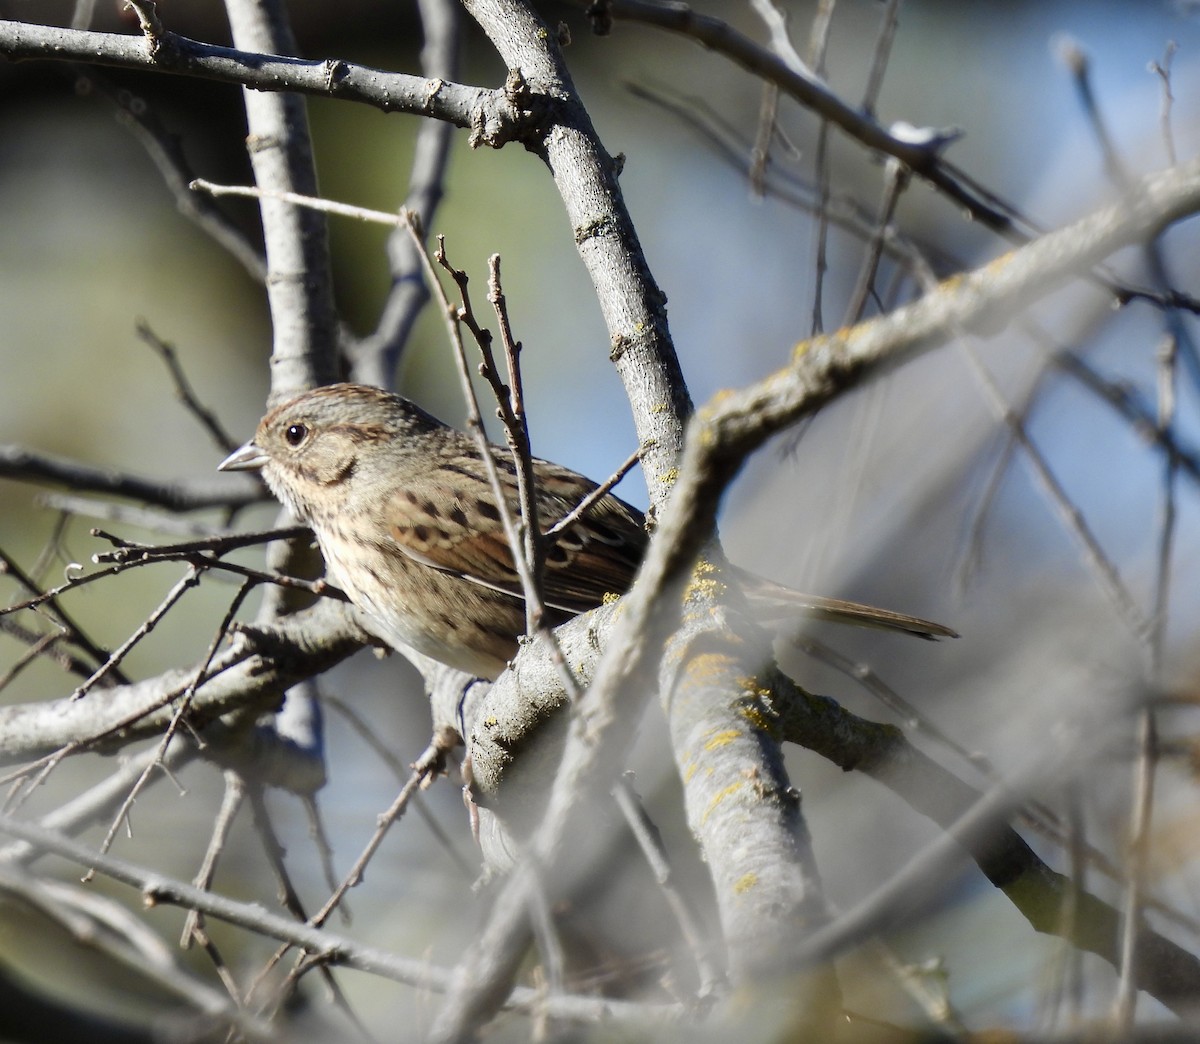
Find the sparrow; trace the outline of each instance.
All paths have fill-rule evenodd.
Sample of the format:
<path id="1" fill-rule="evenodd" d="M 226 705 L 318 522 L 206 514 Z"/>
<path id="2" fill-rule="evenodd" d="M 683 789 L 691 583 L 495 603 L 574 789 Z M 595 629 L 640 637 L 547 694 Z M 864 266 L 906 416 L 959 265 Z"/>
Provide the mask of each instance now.
<path id="1" fill-rule="evenodd" d="M 474 437 L 445 424 L 405 398 L 374 387 L 342 383 L 308 391 L 272 409 L 261 420 L 253 438 L 220 463 L 219 471 L 258 470 L 277 499 L 313 530 L 325 560 L 329 577 L 375 624 L 382 636 L 399 649 L 410 648 L 477 677 L 494 679 L 515 655 L 526 624 L 522 588 L 492 485 Z M 612 493 L 606 493 L 570 524 L 545 540 L 543 594 L 552 627 L 629 589 L 649 540 L 642 513 Z M 958 636 L 953 630 L 934 622 L 857 603 L 801 593 L 733 567 L 749 603 L 771 620 L 802 616 L 909 633 L 927 639 Z M 538 525 L 545 534 L 598 487 L 594 482 L 562 465 L 533 459 Z M 492 454 L 508 510 L 518 519 L 516 466 L 508 449 L 492 445 Z"/>

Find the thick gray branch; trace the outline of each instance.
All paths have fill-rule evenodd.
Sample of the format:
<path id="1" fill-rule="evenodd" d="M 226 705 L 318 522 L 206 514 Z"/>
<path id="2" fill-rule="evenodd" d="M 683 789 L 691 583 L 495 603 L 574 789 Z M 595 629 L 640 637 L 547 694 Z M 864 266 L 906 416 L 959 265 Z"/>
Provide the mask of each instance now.
<path id="1" fill-rule="evenodd" d="M 385 111 L 429 116 L 473 131 L 475 143 L 498 146 L 517 137 L 524 117 L 508 103 L 503 92 L 370 68 L 338 59 L 311 60 L 250 52 L 202 43 L 169 33 L 165 34 L 157 51 L 151 55 L 142 37 L 84 31 L 0 20 L 0 56 L 15 61 L 34 59 L 65 61 L 184 75 L 271 92 L 284 91 L 338 98 L 368 104 Z"/>
<path id="2" fill-rule="evenodd" d="M 275 626 L 257 628 L 236 638 L 231 648 L 214 659 L 206 679 L 196 690 L 188 719 L 197 729 L 232 711 L 266 711 L 278 707 L 287 688 L 328 669 L 362 647 L 369 640 L 346 605 L 324 599 L 310 609 L 280 620 Z M 110 688 L 76 701 L 68 700 L 0 707 L 0 762 L 11 762 L 49 755 L 66 746 L 96 737 L 95 747 L 110 750 L 142 738 L 160 735 L 172 716 L 171 702 L 186 690 L 197 670 L 172 670 L 138 683 Z"/>
<path id="3" fill-rule="evenodd" d="M 402 351 L 419 314 L 430 296 L 414 238 L 402 224 L 389 237 L 387 248 L 393 285 L 375 332 L 352 347 L 353 379 L 383 387 L 392 387 Z M 421 230 L 427 235 L 442 198 L 453 133 L 450 124 L 439 120 L 423 120 L 417 135 L 411 174 L 404 208 L 419 220 Z M 430 79 L 443 82 L 458 75 L 462 15 L 457 0 L 419 0 L 425 41 L 421 54 L 422 68 Z"/>
<path id="4" fill-rule="evenodd" d="M 681 444 L 683 422 L 692 407 L 667 326 L 665 298 L 651 274 L 618 185 L 619 166 L 604 149 L 571 80 L 552 30 L 544 25 L 528 5 L 510 0 L 463 0 L 468 11 L 479 22 L 510 71 L 507 89 L 514 105 L 530 108 L 533 99 L 550 99 L 543 121 L 525 143 L 546 160 L 563 202 L 581 258 L 591 278 L 609 332 L 611 354 L 632 406 L 651 501 L 659 505 L 665 498 Z"/>
<path id="5" fill-rule="evenodd" d="M 276 401 L 336 379 L 337 318 L 333 303 L 331 270 L 325 214 L 272 198 L 271 193 L 317 194 L 316 170 L 304 98 L 294 93 L 265 93 L 244 87 L 243 94 L 248 126 L 247 145 L 257 186 L 266 194 L 259 200 L 267 262 L 267 294 L 272 318 L 271 397 Z M 249 49 L 294 53 L 296 47 L 281 4 L 228 0 L 226 4 L 235 43 Z"/>

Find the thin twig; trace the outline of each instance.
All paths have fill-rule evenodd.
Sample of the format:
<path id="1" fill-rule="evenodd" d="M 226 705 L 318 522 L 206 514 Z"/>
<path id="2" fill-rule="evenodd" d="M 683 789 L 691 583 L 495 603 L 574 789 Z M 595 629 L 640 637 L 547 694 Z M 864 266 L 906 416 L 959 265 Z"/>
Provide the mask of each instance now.
<path id="1" fill-rule="evenodd" d="M 261 250 L 209 199 L 190 191 L 189 186 L 195 175 L 183 147 L 181 137 L 170 128 L 148 101 L 125 86 L 119 86 L 92 67 L 74 63 L 67 67 L 74 76 L 76 92 L 94 92 L 106 99 L 115 109 L 117 121 L 131 133 L 157 168 L 164 184 L 171 193 L 180 212 L 189 219 L 240 264 L 255 282 L 263 284 L 266 278 L 266 262 Z"/>
<path id="2" fill-rule="evenodd" d="M 55 651 L 53 647 L 66 638 L 66 629 L 38 634 L 21 627 L 13 621 L 0 617 L 0 631 L 18 639 L 28 646 L 0 676 L 0 692 L 12 683 L 26 667 L 43 657 L 49 658 L 67 670 L 76 669 L 86 677 L 91 674 L 91 668 L 82 661 Z"/>
<path id="3" fill-rule="evenodd" d="M 47 491 L 36 495 L 35 502 L 70 516 L 84 517 L 134 526 L 171 537 L 184 538 L 193 538 L 219 535 L 219 530 L 214 526 L 139 506 L 61 492 Z"/>
<path id="4" fill-rule="evenodd" d="M 370 1044 L 376 1044 L 376 1039 L 368 1030 L 365 1024 L 354 1011 L 347 996 L 334 976 L 329 955 L 309 954 L 302 951 L 293 967 L 280 985 L 277 998 L 277 1005 L 272 1013 L 273 1017 L 296 990 L 301 979 L 309 972 L 315 969 L 320 970 L 327 988 L 331 994 L 334 1005 L 340 1009 L 350 1022 L 359 1039 Z"/>
<path id="5" fill-rule="evenodd" d="M 321 866 L 322 875 L 327 891 L 331 892 L 337 887 L 338 881 L 333 859 L 333 847 L 321 813 L 316 794 L 302 794 L 299 797 L 309 823 L 309 835 L 317 851 Z M 265 811 L 265 798 L 262 804 Z"/>
<path id="6" fill-rule="evenodd" d="M 830 134 L 830 122 L 823 118 L 818 129 L 813 162 L 817 187 L 817 200 L 815 210 L 818 225 L 814 250 L 813 298 L 810 334 L 815 335 L 824 331 L 823 306 L 824 283 L 828 267 L 829 207 L 831 196 L 831 183 L 828 150 Z M 820 0 L 810 29 L 809 46 L 809 63 L 818 76 L 824 77 L 829 37 L 836 0 Z"/>
<path id="7" fill-rule="evenodd" d="M 1119 949 L 1119 977 L 1113 1002 L 1112 1019 L 1117 1032 L 1127 1032 L 1134 1018 L 1140 977 L 1138 958 L 1139 942 L 1144 930 L 1143 919 L 1143 893 L 1146 883 L 1152 844 L 1151 828 L 1158 757 L 1158 736 L 1155 707 L 1148 702 L 1137 717 L 1137 757 L 1134 763 L 1133 788 L 1133 806 L 1131 811 L 1127 874 L 1122 902 L 1122 928 Z"/>
<path id="8" fill-rule="evenodd" d="M 645 809 L 640 797 L 632 787 L 629 773 L 613 786 L 613 797 L 649 865 L 679 927 L 681 935 L 695 962 L 700 981 L 697 998 L 707 998 L 713 996 L 724 977 L 712 958 L 712 948 L 705 940 L 699 925 L 682 893 L 672 880 L 672 871 L 661 836 Z"/>
<path id="9" fill-rule="evenodd" d="M 425 781 L 439 771 L 444 757 L 458 740 L 451 740 L 446 732 L 438 732 L 432 737 L 427 747 L 413 764 L 409 778 L 389 808 L 378 817 L 376 830 L 339 886 L 307 923 L 316 927 L 322 926 L 350 889 L 360 882 L 365 868 L 394 822 L 402 816 L 412 798 Z"/>
<path id="10" fill-rule="evenodd" d="M 768 29 L 770 49 L 777 55 L 792 69 L 801 75 L 815 78 L 817 74 L 801 58 L 792 41 L 788 29 L 786 12 L 772 0 L 751 0 L 751 5 Z"/>
<path id="11" fill-rule="evenodd" d="M 240 1006 L 243 1002 L 240 990 L 234 974 L 215 943 L 202 926 L 202 921 L 198 920 L 189 933 L 189 942 L 194 941 L 201 947 L 209 958 L 219 979 L 235 1004 Z"/>
<path id="12" fill-rule="evenodd" d="M 40 605 L 62 593 L 129 570 L 150 564 L 179 561 L 201 570 L 216 570 L 278 587 L 302 590 L 311 594 L 342 601 L 348 600 L 344 592 L 322 579 L 312 581 L 259 570 L 215 558 L 205 552 L 178 550 L 164 545 L 161 553 L 155 545 L 138 545 L 96 530 L 97 535 L 103 535 L 126 544 L 126 549 L 101 554 L 117 555 L 123 550 L 129 551 L 129 556 L 115 565 L 70 579 L 65 583 L 28 600 L 6 607 L 0 607 L 0 616 Z M 239 536 L 210 538 L 223 543 L 229 539 L 239 543 Z M 247 539 L 243 543 L 257 543 L 262 538 L 255 533 L 254 539 Z"/>
<path id="13" fill-rule="evenodd" d="M 53 566 L 55 562 L 67 562 L 73 557 L 66 553 L 63 547 L 63 543 L 70 519 L 66 513 L 59 511 L 56 516 L 46 541 L 29 572 L 31 578 L 42 578 Z M 40 590 L 41 580 L 34 590 Z"/>
<path id="14" fill-rule="evenodd" d="M 1181 443 L 1179 434 L 1170 426 L 1162 426 L 1156 421 L 1155 413 L 1128 384 L 1106 379 L 1076 351 L 1064 349 L 1052 353 L 1051 362 L 1064 373 L 1071 377 L 1129 422 L 1132 432 L 1140 438 L 1157 445 L 1163 453 L 1167 463 L 1189 477 L 1195 484 L 1200 485 L 1200 454 L 1193 448 Z"/>
<path id="15" fill-rule="evenodd" d="M 335 696 L 326 693 L 323 698 L 326 705 L 339 712 L 350 726 L 388 767 L 398 780 L 402 782 L 408 777 L 410 770 L 394 752 L 391 745 L 381 740 L 377 731 L 369 726 L 352 706 Z M 426 826 L 441 845 L 455 866 L 467 881 L 473 880 L 479 871 L 468 862 L 440 822 L 429 809 L 419 793 L 412 800 L 412 806 L 422 818 Z M 329 885 L 331 892 L 336 886 L 336 880 L 332 880 Z"/>
<path id="16" fill-rule="evenodd" d="M 745 136 L 742 129 L 726 120 L 703 96 L 675 94 L 671 89 L 631 83 L 625 86 L 631 94 L 670 113 L 698 134 L 716 155 L 733 169 L 743 173 L 753 185 L 753 172 L 745 157 L 753 154 L 754 142 Z M 771 197 L 818 217 L 824 212 L 831 224 L 865 241 L 877 233 L 877 224 L 851 194 L 834 191 L 830 183 L 812 183 L 779 164 L 772 164 L 762 171 L 762 190 Z M 917 253 L 928 255 L 942 275 L 962 269 L 962 263 L 930 243 L 921 243 L 919 247 L 893 226 L 884 230 L 887 254 L 911 270 Z M 816 152 L 823 148 L 819 131 Z M 803 158 L 799 149 L 795 151 L 795 159 Z"/>
<path id="17" fill-rule="evenodd" d="M 124 0 L 125 7 L 134 11 L 137 17 L 142 32 L 152 53 L 158 49 L 161 38 L 165 31 L 158 14 L 157 5 L 153 0 Z"/>
<path id="18" fill-rule="evenodd" d="M 826 73 L 826 57 L 833 16 L 837 0 L 819 0 L 810 29 L 808 49 L 810 65 L 818 76 L 824 77 Z"/>
<path id="19" fill-rule="evenodd" d="M 771 145 L 775 137 L 777 124 L 779 93 L 778 88 L 771 84 L 764 84 L 761 90 L 759 111 L 756 134 L 749 155 L 748 174 L 752 196 L 757 199 L 765 198 L 765 178 L 771 155 Z"/>
<path id="20" fill-rule="evenodd" d="M 555 928 L 547 896 L 546 886 L 538 867 L 537 861 L 523 854 L 514 873 L 529 875 L 529 884 L 525 891 L 528 903 L 529 923 L 545 977 L 545 993 L 547 998 L 563 996 L 565 990 L 565 958 L 561 941 Z M 545 1009 L 534 1012 L 535 1018 L 546 1018 Z"/>
<path id="21" fill-rule="evenodd" d="M 1088 853 L 1091 846 L 1087 843 L 1085 810 L 1080 782 L 1072 779 L 1065 788 L 1067 848 L 1070 864 L 1069 883 L 1061 910 L 1061 939 L 1074 939 L 1079 931 L 1083 897 L 1087 890 Z M 1083 953 L 1079 948 L 1067 945 L 1065 956 L 1068 978 L 1067 987 L 1070 1007 L 1068 1015 L 1076 1023 L 1083 1011 Z"/>
<path id="22" fill-rule="evenodd" d="M 887 683 L 870 665 L 852 660 L 830 646 L 803 633 L 787 635 L 787 642 L 807 655 L 854 680 L 868 693 L 899 718 L 905 729 L 923 736 L 950 751 L 974 770 L 983 773 L 994 782 L 994 768 L 983 753 L 965 747 L 944 731 Z"/>
<path id="23" fill-rule="evenodd" d="M 265 787 L 253 783 L 248 790 L 255 826 L 278 884 L 280 899 L 285 909 L 300 923 L 308 920 L 305 908 L 288 871 L 285 859 L 286 852 L 275 828 L 266 803 Z M 323 979 L 335 1002 L 355 1027 L 362 1039 L 369 1041 L 373 1040 L 350 1005 L 327 960 L 301 953 L 297 962 L 275 991 L 271 1010 L 276 1011 L 283 1005 L 303 974 L 314 967 L 320 968 Z M 268 975 L 290 948 L 286 945 L 279 948 L 266 963 L 253 982 L 248 992 L 249 997 L 266 981 Z M 315 802 L 310 794 L 303 799 L 310 814 L 310 822 L 320 824 L 315 812 Z M 318 846 L 324 859 L 329 850 L 323 835 Z M 331 882 L 331 890 L 337 882 Z"/>
<path id="24" fill-rule="evenodd" d="M 504 351 L 508 378 L 508 395 L 498 395 L 501 417 L 516 467 L 518 500 L 522 522 L 524 551 L 533 585 L 525 600 L 526 630 L 531 635 L 542 629 L 546 614 L 544 602 L 544 568 L 545 546 L 539 514 L 536 481 L 524 402 L 523 381 L 519 361 L 522 344 L 513 337 L 500 275 L 500 255 L 494 254 L 489 257 L 488 299 L 495 313 Z"/>
<path id="25" fill-rule="evenodd" d="M 645 449 L 641 447 L 631 453 L 612 475 L 594 489 L 548 530 L 542 535 L 547 539 L 552 538 L 579 520 L 596 503 L 610 492 L 641 459 Z"/>
<path id="26" fill-rule="evenodd" d="M 138 319 L 136 327 L 138 336 L 162 358 L 167 367 L 175 387 L 177 397 L 209 433 L 217 446 L 227 453 L 237 448 L 238 444 L 226 431 L 213 411 L 203 405 L 196 395 L 178 359 L 177 351 L 172 344 L 160 338 L 151 328 L 146 320 Z"/>
<path id="27" fill-rule="evenodd" d="M 198 888 L 211 890 L 218 862 L 227 842 L 238 812 L 244 803 L 246 792 L 246 785 L 240 774 L 230 769 L 223 771 L 224 789 L 221 805 L 216 815 L 204 857 L 192 883 Z M 203 915 L 192 909 L 186 917 L 179 944 L 181 948 L 188 949 L 203 925 Z M 232 997 L 239 998 L 239 993 L 231 992 Z"/>
<path id="28" fill-rule="evenodd" d="M 1143 930 L 1144 898 L 1153 842 L 1151 833 L 1156 773 L 1159 759 L 1157 713 L 1154 703 L 1147 701 L 1140 711 L 1137 724 L 1137 758 L 1134 765 L 1133 802 L 1130 814 L 1127 868 L 1124 897 L 1119 980 L 1113 1004 L 1113 1021 L 1118 1032 L 1127 1032 L 1133 1021 L 1136 1007 L 1139 975 L 1137 956 L 1139 940 Z M 1163 472 L 1157 564 L 1150 642 L 1152 679 L 1160 678 L 1170 588 L 1171 558 L 1176 519 L 1176 465 L 1169 457 Z M 1168 335 L 1158 354 L 1158 431 L 1168 430 L 1174 420 L 1176 405 L 1176 341 Z"/>
<path id="29" fill-rule="evenodd" d="M 864 112 L 874 117 L 883 79 L 891 53 L 898 21 L 900 0 L 887 0 L 873 52 L 867 87 L 864 93 L 862 107 Z"/>
<path id="30" fill-rule="evenodd" d="M 1170 601 L 1173 551 L 1177 519 L 1177 489 L 1178 463 L 1174 457 L 1168 456 L 1164 464 L 1159 513 L 1160 517 L 1157 562 L 1151 618 L 1153 627 L 1152 638 L 1153 676 L 1157 679 L 1161 673 L 1168 612 Z M 1159 348 L 1158 359 L 1159 408 L 1156 429 L 1160 434 L 1170 431 L 1175 417 L 1177 388 L 1177 342 L 1169 333 Z"/>
<path id="31" fill-rule="evenodd" d="M 136 561 L 169 560 L 178 556 L 200 552 L 210 552 L 219 556 L 239 548 L 281 540 L 290 540 L 313 535 L 308 526 L 290 526 L 261 531 L 232 533 L 228 532 L 214 534 L 190 541 L 166 545 L 141 544 L 95 530 L 93 534 L 119 544 L 118 550 L 93 554 L 93 562 L 100 564 Z"/>
<path id="32" fill-rule="evenodd" d="M 464 305 L 459 309 L 451 305 L 433 266 L 433 259 L 422 253 L 434 292 L 441 300 L 465 401 L 468 407 L 467 426 L 476 440 L 480 458 L 489 480 L 516 571 L 520 579 L 528 616 L 531 602 L 538 634 L 545 636 L 549 653 L 570 698 L 576 698 L 581 688 L 565 659 L 550 627 L 541 594 L 540 578 L 533 570 L 534 565 L 523 551 L 524 546 L 519 517 L 515 517 L 500 478 L 497 463 L 483 425 L 478 400 L 471 379 L 458 320 L 473 322 L 466 291 L 466 273 L 454 268 L 446 259 L 443 240 L 439 236 L 439 247 L 434 259 L 453 276 L 462 293 Z M 481 348 L 490 344 L 490 336 L 476 338 Z M 415 241 L 420 242 L 419 230 L 409 223 Z M 534 485 L 527 478 L 525 488 L 531 491 Z M 520 484 L 520 462 L 515 466 Z M 536 517 L 526 525 L 538 526 Z M 532 460 L 528 459 L 528 467 L 532 470 Z M 477 323 L 468 328 L 480 329 Z M 495 372 L 494 360 L 489 367 Z"/>
<path id="33" fill-rule="evenodd" d="M 118 666 L 133 648 L 153 630 L 166 614 L 183 596 L 189 590 L 198 586 L 201 570 L 193 564 L 179 581 L 174 585 L 161 602 L 121 645 L 111 653 L 108 659 L 87 679 L 75 689 L 70 698 L 75 701 L 82 698 L 111 670 Z"/>
<path id="34" fill-rule="evenodd" d="M 108 777 L 79 793 L 69 801 L 39 818 L 38 822 L 43 826 L 73 836 L 91 824 L 105 820 L 124 798 L 147 764 L 155 760 L 158 750 L 152 749 L 133 755 Z M 25 842 L 17 841 L 0 846 L 0 863 L 28 863 L 40 853 Z M 191 761 L 196 756 L 197 748 L 189 745 L 177 744 L 168 752 L 163 777 Z"/>
<path id="35" fill-rule="evenodd" d="M 1080 511 L 1073 503 L 1033 440 L 1029 437 L 1022 419 L 1005 400 L 995 382 L 970 344 L 964 344 L 965 355 L 998 419 L 1006 424 L 1028 460 L 1041 486 L 1069 532 L 1077 539 L 1093 572 L 1117 609 L 1120 616 L 1138 639 L 1145 641 L 1149 637 L 1150 625 L 1128 590 Z"/>
<path id="36" fill-rule="evenodd" d="M 257 199 L 277 200 L 315 210 L 364 221 L 402 228 L 408 218 L 407 211 L 385 212 L 288 191 L 266 190 L 251 186 L 223 185 L 197 178 L 189 186 L 192 190 L 205 192 L 215 197 L 234 196 Z"/>
<path id="37" fill-rule="evenodd" d="M 255 829 L 269 863 L 278 886 L 278 898 L 285 910 L 297 921 L 303 923 L 307 922 L 307 913 L 291 879 L 285 862 L 286 851 L 279 837 L 266 805 L 264 788 L 256 784 L 248 788 Z M 285 942 L 275 950 L 255 976 L 247 990 L 247 999 L 255 998 L 268 981 L 269 975 L 279 964 L 292 947 Z M 276 1009 L 282 1005 L 285 997 L 285 990 L 281 987 L 274 990 L 274 1000 L 271 1006 Z M 350 918 L 343 912 L 343 919 L 348 923 Z"/>
<path id="38" fill-rule="evenodd" d="M 1058 41 L 1058 55 L 1070 72 L 1083 110 L 1101 153 L 1105 172 L 1110 180 L 1125 194 L 1131 190 L 1131 181 L 1128 171 L 1117 150 L 1107 126 L 1095 95 L 1090 74 L 1090 63 L 1087 53 L 1073 37 L 1063 36 Z"/>
<path id="39" fill-rule="evenodd" d="M 884 193 L 876 226 L 876 231 L 869 241 L 867 253 L 862 262 L 856 284 L 850 296 L 843 325 L 852 325 L 862 318 L 884 250 L 887 228 L 892 224 L 896 208 L 910 181 L 908 172 L 901 166 L 893 161 L 889 161 L 886 167 Z"/>
<path id="40" fill-rule="evenodd" d="M 1090 74 L 1090 62 L 1086 53 L 1073 39 L 1067 37 L 1060 45 L 1060 53 L 1071 73 L 1084 113 L 1103 159 L 1105 173 L 1113 185 L 1122 196 L 1128 200 L 1136 189 L 1128 167 L 1121 158 L 1103 115 L 1094 91 Z M 1168 310 L 1166 320 L 1177 342 L 1177 349 L 1186 362 L 1194 381 L 1200 383 L 1200 350 L 1194 342 L 1189 328 Z M 1161 293 L 1170 294 L 1170 281 L 1167 274 L 1168 266 L 1156 234 L 1141 245 L 1152 281 Z"/>
<path id="41" fill-rule="evenodd" d="M 176 511 L 188 511 L 214 507 L 234 509 L 264 500 L 267 494 L 258 483 L 246 478 L 235 480 L 225 477 L 215 480 L 156 481 L 117 471 L 110 467 L 98 467 L 29 450 L 20 446 L 0 445 L 0 478 L 62 484 L 77 492 L 94 492 L 124 497 Z"/>
<path id="42" fill-rule="evenodd" d="M 22 609 L 44 606 L 56 617 L 74 645 L 94 660 L 97 666 L 109 660 L 109 654 L 90 639 L 57 600 L 57 595 L 73 587 L 70 581 L 51 591 L 43 591 L 20 567 L 8 554 L 0 549 L 0 576 L 9 576 L 34 597 L 17 605 L 0 608 L 0 617 Z M 128 684 L 128 678 L 118 669 L 109 675 L 112 680 L 121 684 Z"/>
<path id="43" fill-rule="evenodd" d="M 243 602 L 256 585 L 252 580 L 244 583 L 230 603 L 204 657 L 181 696 L 167 727 L 158 743 L 155 758 L 148 763 L 118 810 L 100 847 L 100 852 L 108 851 L 122 822 L 127 822 L 131 808 L 142 790 L 148 785 L 153 770 L 170 771 L 166 766 L 166 755 L 181 724 L 185 722 L 199 684 L 206 675 L 218 649 L 228 633 L 233 621 Z M 198 736 L 196 736 L 197 746 L 204 747 Z"/>
<path id="44" fill-rule="evenodd" d="M 1178 161 L 1172 124 L 1172 113 L 1174 98 L 1171 86 L 1171 67 L 1177 46 L 1174 40 L 1169 40 L 1165 48 L 1163 59 L 1159 61 L 1152 61 L 1149 66 L 1150 71 L 1160 78 L 1162 90 L 1162 98 L 1160 108 L 1160 124 L 1166 153 L 1169 165 L 1175 166 Z"/>

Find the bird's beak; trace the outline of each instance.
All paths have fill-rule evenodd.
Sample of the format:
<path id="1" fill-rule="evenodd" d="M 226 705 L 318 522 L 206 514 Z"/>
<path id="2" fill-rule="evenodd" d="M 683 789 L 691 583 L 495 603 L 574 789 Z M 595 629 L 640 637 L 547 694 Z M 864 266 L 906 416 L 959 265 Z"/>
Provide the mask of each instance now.
<path id="1" fill-rule="evenodd" d="M 268 456 L 251 440 L 232 453 L 218 465 L 217 471 L 259 470 L 269 461 Z"/>

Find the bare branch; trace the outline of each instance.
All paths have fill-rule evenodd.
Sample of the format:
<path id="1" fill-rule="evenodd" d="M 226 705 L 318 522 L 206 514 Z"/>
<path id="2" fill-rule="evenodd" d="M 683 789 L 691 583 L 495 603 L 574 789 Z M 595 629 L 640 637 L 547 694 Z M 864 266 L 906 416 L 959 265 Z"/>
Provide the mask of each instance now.
<path id="1" fill-rule="evenodd" d="M 269 627 L 244 625 L 233 647 L 216 657 L 197 690 L 189 721 L 198 729 L 231 711 L 265 710 L 277 706 L 284 691 L 297 682 L 328 669 L 363 646 L 369 639 L 343 604 L 324 599 L 311 608 Z M 70 743 L 78 748 L 123 746 L 140 738 L 159 735 L 171 719 L 170 703 L 184 693 L 195 678 L 195 668 L 170 671 L 138 683 L 106 690 L 104 700 L 65 700 L 0 707 L 0 762 L 50 754 Z"/>
<path id="2" fill-rule="evenodd" d="M 260 249 L 249 241 L 244 233 L 211 202 L 190 192 L 187 186 L 195 176 L 177 135 L 172 132 L 144 98 L 112 83 L 101 72 L 73 65 L 77 89 L 94 91 L 106 98 L 116 110 L 118 121 L 127 128 L 147 153 L 174 197 L 179 210 L 240 263 L 253 280 L 261 284 L 266 280 L 266 263 Z"/>
<path id="3" fill-rule="evenodd" d="M 529 114 L 511 104 L 504 91 L 472 87 L 434 79 L 374 69 L 340 59 L 308 60 L 199 43 L 167 32 L 156 54 L 150 57 L 140 37 L 77 30 L 0 20 L 0 55 L 13 61 L 33 59 L 68 61 L 191 76 L 266 91 L 286 91 L 366 103 L 386 112 L 406 112 L 435 118 L 472 131 L 473 143 L 497 147 L 524 134 Z"/>
<path id="4" fill-rule="evenodd" d="M 100 856 L 84 846 L 50 830 L 0 814 L 0 830 L 84 866 L 94 866 L 98 872 L 139 890 L 146 905 L 168 904 L 181 906 L 291 944 L 331 962 L 429 990 L 445 990 L 450 975 L 425 959 L 407 959 L 377 948 L 362 945 L 347 937 L 311 927 L 265 911 L 261 905 L 234 901 L 109 856 Z M 513 991 L 511 1006 L 521 1010 L 543 1004 L 554 1017 L 591 1022 L 609 1019 L 621 1022 L 633 1021 L 644 1027 L 678 1020 L 683 1013 L 678 1006 L 638 1004 L 608 998 L 566 997 L 544 998 L 539 991 L 520 986 Z"/>
<path id="5" fill-rule="evenodd" d="M 0 445 L 0 477 L 29 482 L 42 482 L 65 486 L 78 492 L 92 492 L 124 497 L 176 511 L 190 511 L 213 507 L 238 508 L 266 499 L 266 493 L 258 483 L 244 477 L 232 478 L 159 481 L 36 452 L 20 446 Z"/>
<path id="6" fill-rule="evenodd" d="M 209 433 L 217 446 L 227 454 L 235 449 L 238 443 L 230 437 L 213 412 L 199 401 L 179 361 L 175 347 L 158 336 L 144 319 L 139 319 L 137 323 L 137 335 L 162 358 L 174 383 L 177 397 Z"/>
<path id="7" fill-rule="evenodd" d="M 915 141 L 885 129 L 863 111 L 839 98 L 815 75 L 797 70 L 784 58 L 757 45 L 722 20 L 697 13 L 684 2 L 664 4 L 640 0 L 602 0 L 605 13 L 615 18 L 634 20 L 686 35 L 712 50 L 725 55 L 761 79 L 774 84 L 790 96 L 867 147 L 893 157 L 945 194 L 952 201 L 967 208 L 975 220 L 1002 234 L 1015 238 L 1013 225 L 1014 209 L 1000 206 L 994 195 L 982 193 L 972 179 L 941 158 L 946 141 L 935 136 L 929 141 Z"/>
<path id="8" fill-rule="evenodd" d="M 271 381 L 270 401 L 281 401 L 314 386 L 330 383 L 337 375 L 338 321 L 333 301 L 327 227 L 323 216 L 311 209 L 295 207 L 268 196 L 259 200 L 267 263 L 266 291 L 272 320 Z M 315 164 L 304 98 L 294 93 L 271 93 L 242 88 L 248 126 L 247 147 L 257 186 L 267 191 L 317 195 Z M 225 0 L 234 42 L 249 50 L 290 55 L 297 51 L 284 5 L 278 1 Z"/>
<path id="9" fill-rule="evenodd" d="M 431 294 L 424 280 L 422 264 L 406 231 L 397 227 L 387 244 L 393 286 L 374 333 L 351 346 L 354 379 L 382 387 L 392 387 L 400 358 L 417 317 Z M 452 124 L 438 120 L 423 120 L 418 133 L 407 195 L 401 209 L 416 215 L 421 229 L 430 230 L 442 197 L 452 138 Z M 418 0 L 425 40 L 421 53 L 422 70 L 430 81 L 448 82 L 458 78 L 461 16 L 457 0 Z"/>

